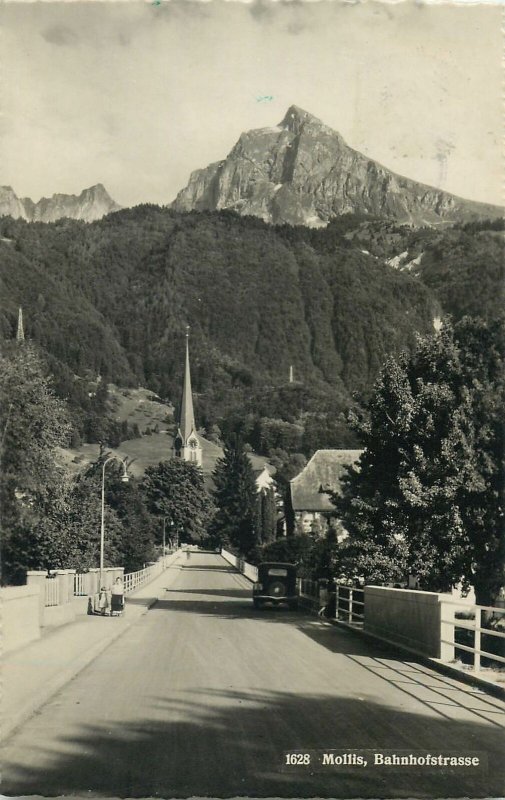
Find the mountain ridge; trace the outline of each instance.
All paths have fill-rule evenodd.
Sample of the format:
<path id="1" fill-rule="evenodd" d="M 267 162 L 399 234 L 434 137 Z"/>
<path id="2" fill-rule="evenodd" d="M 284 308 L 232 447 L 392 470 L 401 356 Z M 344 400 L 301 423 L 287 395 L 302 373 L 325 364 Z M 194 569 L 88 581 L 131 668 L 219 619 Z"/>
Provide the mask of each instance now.
<path id="1" fill-rule="evenodd" d="M 68 218 L 90 222 L 100 219 L 108 213 L 120 210 L 121 206 L 112 199 L 103 185 L 98 183 L 81 191 L 79 195 L 56 193 L 49 198 L 43 197 L 35 203 L 30 197 L 19 198 L 11 186 L 0 186 L 0 216 L 11 216 L 16 219 L 21 218 L 31 222 L 54 222 L 62 218 Z"/>
<path id="2" fill-rule="evenodd" d="M 397 174 L 346 144 L 342 136 L 316 117 L 293 104 L 278 125 L 243 132 L 226 158 L 192 172 L 187 186 L 179 192 L 171 207 L 178 211 L 232 209 L 243 215 L 257 216 L 269 223 L 301 224 L 316 227 L 324 226 L 333 218 L 345 213 L 363 213 L 385 217 L 417 226 L 503 217 L 504 208 L 461 198 L 450 193 Z"/>

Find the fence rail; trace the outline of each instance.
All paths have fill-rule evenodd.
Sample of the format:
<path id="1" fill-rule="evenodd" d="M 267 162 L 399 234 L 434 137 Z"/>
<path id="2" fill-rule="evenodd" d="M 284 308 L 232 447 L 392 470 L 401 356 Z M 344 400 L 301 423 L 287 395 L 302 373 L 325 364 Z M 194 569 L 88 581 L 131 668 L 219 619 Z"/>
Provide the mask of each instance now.
<path id="1" fill-rule="evenodd" d="M 473 666 L 475 671 L 480 671 L 482 657 L 505 665 L 505 657 L 497 653 L 493 653 L 482 648 L 482 638 L 489 636 L 494 637 L 503 643 L 502 652 L 505 653 L 505 627 L 500 630 L 493 630 L 483 624 L 483 613 L 497 620 L 501 616 L 500 622 L 505 626 L 505 608 L 487 606 L 469 605 L 462 608 L 461 604 L 453 600 L 442 600 L 441 623 L 452 627 L 452 639 L 441 638 L 441 642 L 454 647 L 456 651 L 470 652 L 473 656 Z M 470 632 L 473 636 L 465 643 L 457 640 L 457 629 Z M 466 614 L 473 615 L 473 619 L 459 619 L 454 616 L 455 607 Z M 469 643 L 473 637 L 473 645 Z"/>
<path id="2" fill-rule="evenodd" d="M 162 557 L 156 561 L 140 570 L 131 573 L 123 574 L 122 568 L 116 567 L 107 567 L 103 569 L 102 579 L 103 585 L 109 590 L 118 576 L 122 578 L 125 594 L 131 593 L 161 573 L 165 568 L 169 566 L 169 560 L 173 556 L 173 552 L 169 552 L 166 556 Z M 73 586 L 73 593 L 75 597 L 84 596 L 93 596 L 99 591 L 100 585 L 100 570 L 95 568 L 83 573 L 76 573 L 74 577 Z"/>
<path id="3" fill-rule="evenodd" d="M 143 569 L 132 573 L 128 573 L 124 575 L 123 583 L 124 587 L 124 593 L 128 594 L 134 591 L 144 584 L 150 581 L 163 572 L 169 564 L 169 560 L 172 554 L 160 558 L 159 560 L 149 565 Z"/>
<path id="4" fill-rule="evenodd" d="M 304 578 L 299 578 L 299 593 L 301 597 L 305 597 L 311 599 L 319 599 L 319 586 L 318 582 L 310 579 Z"/>
<path id="5" fill-rule="evenodd" d="M 365 616 L 365 596 L 363 588 L 351 587 L 345 584 L 336 583 L 335 619 L 344 621 L 352 625 L 363 625 Z"/>
<path id="6" fill-rule="evenodd" d="M 59 605 L 59 583 L 56 576 L 47 576 L 45 582 L 45 607 L 51 607 Z"/>
<path id="7" fill-rule="evenodd" d="M 74 596 L 84 596 L 88 594 L 86 583 L 86 575 L 83 573 L 76 573 L 74 577 Z"/>

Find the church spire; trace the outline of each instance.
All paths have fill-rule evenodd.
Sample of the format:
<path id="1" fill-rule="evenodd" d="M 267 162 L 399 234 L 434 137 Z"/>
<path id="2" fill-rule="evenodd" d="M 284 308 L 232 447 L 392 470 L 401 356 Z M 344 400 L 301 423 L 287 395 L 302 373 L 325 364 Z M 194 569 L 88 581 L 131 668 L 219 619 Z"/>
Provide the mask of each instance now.
<path id="1" fill-rule="evenodd" d="M 16 335 L 16 342 L 23 342 L 25 339 L 23 320 L 23 316 L 22 307 L 19 307 L 18 314 L 17 328 Z"/>
<path id="2" fill-rule="evenodd" d="M 202 450 L 196 429 L 193 404 L 189 354 L 189 325 L 186 328 L 186 341 L 185 364 L 183 387 L 178 429 L 174 442 L 174 456 L 195 463 L 200 467 L 202 462 Z"/>
<path id="3" fill-rule="evenodd" d="M 186 346 L 185 367 L 182 397 L 180 415 L 180 431 L 184 441 L 188 439 L 191 433 L 195 428 L 195 424 L 191 382 L 189 352 L 189 326 L 186 326 Z"/>

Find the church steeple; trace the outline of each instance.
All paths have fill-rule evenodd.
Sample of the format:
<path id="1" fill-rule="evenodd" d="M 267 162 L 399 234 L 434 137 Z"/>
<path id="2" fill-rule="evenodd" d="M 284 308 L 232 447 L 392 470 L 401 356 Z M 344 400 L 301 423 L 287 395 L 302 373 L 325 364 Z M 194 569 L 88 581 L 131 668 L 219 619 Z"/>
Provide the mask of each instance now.
<path id="1" fill-rule="evenodd" d="M 23 320 L 23 316 L 22 307 L 19 307 L 18 314 L 17 328 L 16 335 L 16 342 L 23 342 L 25 339 Z"/>
<path id="2" fill-rule="evenodd" d="M 189 354 L 189 325 L 186 328 L 186 340 L 185 367 L 178 428 L 174 443 L 174 457 L 181 458 L 201 466 L 202 460 L 202 451 L 196 429 L 193 404 Z"/>
<path id="3" fill-rule="evenodd" d="M 180 423 L 179 428 L 184 441 L 188 439 L 191 433 L 195 428 L 195 424 L 193 404 L 189 355 L 189 325 L 186 328 L 186 343 L 185 366 L 183 389 L 180 413 Z"/>

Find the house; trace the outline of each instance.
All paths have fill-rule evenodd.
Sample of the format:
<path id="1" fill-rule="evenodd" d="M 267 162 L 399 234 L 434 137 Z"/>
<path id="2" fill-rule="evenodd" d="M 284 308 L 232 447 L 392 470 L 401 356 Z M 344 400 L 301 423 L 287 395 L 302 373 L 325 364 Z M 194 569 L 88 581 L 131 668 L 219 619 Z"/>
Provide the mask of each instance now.
<path id="1" fill-rule="evenodd" d="M 256 467 L 252 459 L 250 458 L 253 468 L 253 472 L 258 493 L 262 492 L 266 492 L 270 490 L 276 491 L 276 483 L 272 475 L 274 468 L 268 464 L 264 464 L 261 466 Z"/>
<path id="2" fill-rule="evenodd" d="M 317 531 L 323 534 L 327 527 L 329 519 L 334 509 L 329 493 L 340 493 L 340 481 L 346 473 L 346 467 L 358 461 L 363 451 L 359 450 L 325 449 L 316 451 L 302 471 L 290 481 L 290 494 L 292 509 L 294 515 L 295 529 L 301 527 L 304 533 L 309 533 Z"/>

